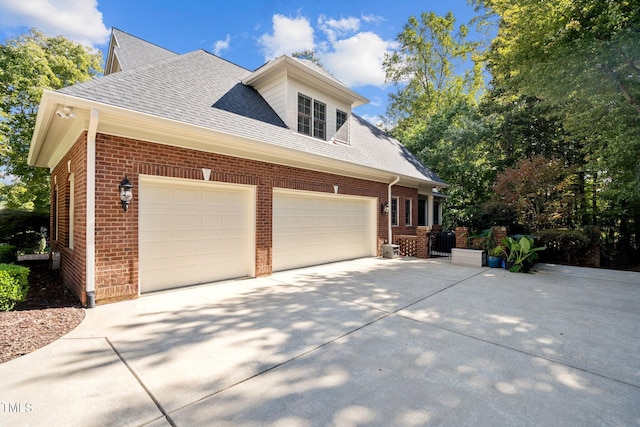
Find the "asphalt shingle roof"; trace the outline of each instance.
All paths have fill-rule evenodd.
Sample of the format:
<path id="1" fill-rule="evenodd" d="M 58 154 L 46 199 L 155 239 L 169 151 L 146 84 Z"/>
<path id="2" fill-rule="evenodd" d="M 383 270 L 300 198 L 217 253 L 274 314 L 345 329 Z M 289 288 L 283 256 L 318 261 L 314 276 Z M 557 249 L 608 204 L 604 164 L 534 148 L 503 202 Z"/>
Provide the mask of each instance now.
<path id="1" fill-rule="evenodd" d="M 351 115 L 351 144 L 336 144 L 307 137 L 287 128 L 280 118 L 256 90 L 241 83 L 252 72 L 202 50 L 179 55 L 172 54 L 163 59 L 157 60 L 96 79 L 59 90 L 62 93 L 110 105 L 237 135 L 263 143 L 339 160 L 413 178 L 442 182 L 434 173 L 421 163 L 399 142 L 358 116 Z"/>
<path id="2" fill-rule="evenodd" d="M 117 47 L 114 49 L 118 58 L 122 70 L 129 70 L 161 60 L 176 56 L 177 54 L 166 49 L 143 40 L 120 30 L 113 28 L 112 33 L 117 42 Z"/>

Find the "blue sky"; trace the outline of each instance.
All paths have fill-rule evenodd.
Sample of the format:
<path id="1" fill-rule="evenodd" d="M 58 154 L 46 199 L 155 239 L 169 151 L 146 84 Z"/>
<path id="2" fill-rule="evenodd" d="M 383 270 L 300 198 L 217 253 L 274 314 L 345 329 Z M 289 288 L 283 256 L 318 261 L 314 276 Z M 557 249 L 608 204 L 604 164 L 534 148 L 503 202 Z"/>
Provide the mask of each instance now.
<path id="1" fill-rule="evenodd" d="M 143 0 L 0 0 L 0 36 L 2 40 L 26 32 L 32 26 L 49 35 L 61 35 L 105 51 L 108 44 L 110 29 L 114 27 L 178 53 L 204 49 L 250 70 L 277 56 L 307 49 L 314 49 L 326 68 L 354 90 L 370 99 L 370 103 L 354 111 L 374 123 L 378 122 L 377 117 L 385 112 L 388 94 L 394 88 L 385 84 L 381 63 L 385 53 L 391 52 L 395 46 L 394 40 L 410 16 L 430 11 L 443 15 L 452 10 L 459 24 L 467 23 L 474 15 L 473 8 L 464 0 L 374 0 L 364 1 L 352 0 L 331 2 L 302 0 L 297 1 L 277 0 L 181 1 Z"/>

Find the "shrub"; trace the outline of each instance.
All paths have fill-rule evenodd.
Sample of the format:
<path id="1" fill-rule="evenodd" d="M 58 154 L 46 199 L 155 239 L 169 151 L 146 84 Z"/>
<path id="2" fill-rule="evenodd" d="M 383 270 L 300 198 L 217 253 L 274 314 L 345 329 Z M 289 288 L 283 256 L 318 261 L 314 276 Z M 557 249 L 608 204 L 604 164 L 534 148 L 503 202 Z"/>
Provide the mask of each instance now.
<path id="1" fill-rule="evenodd" d="M 46 247 L 46 231 L 49 226 L 49 215 L 44 213 L 4 210 L 0 212 L 0 242 L 9 244 L 17 247 L 18 251 L 29 253 L 42 253 L 44 247 Z"/>
<path id="2" fill-rule="evenodd" d="M 588 251 L 592 245 L 594 238 L 581 231 L 566 229 L 546 229 L 536 233 L 541 244 L 545 245 L 548 249 L 547 253 L 545 254 L 549 261 L 557 261 L 569 263 L 576 263 L 579 257 Z"/>
<path id="3" fill-rule="evenodd" d="M 46 240 L 43 234 L 39 232 L 30 231 L 16 233 L 12 238 L 12 241 L 15 246 L 17 246 L 19 252 L 26 253 L 43 253 L 46 246 Z"/>
<path id="4" fill-rule="evenodd" d="M 510 272 L 527 272 L 534 264 L 539 256 L 538 252 L 543 251 L 547 248 L 543 246 L 539 248 L 535 246 L 533 237 L 525 235 L 506 236 L 502 240 L 502 244 L 505 248 L 505 252 L 507 256 L 506 261 L 513 263 L 513 264 L 509 269 Z"/>
<path id="5" fill-rule="evenodd" d="M 16 303 L 18 302 L 25 301 L 29 287 L 28 282 L 29 268 L 12 264 L 0 264 L 0 311 L 7 311 L 13 309 Z"/>
<path id="6" fill-rule="evenodd" d="M 16 247 L 12 245 L 4 244 L 0 244 L 0 263 L 11 263 L 15 262 L 16 258 Z"/>

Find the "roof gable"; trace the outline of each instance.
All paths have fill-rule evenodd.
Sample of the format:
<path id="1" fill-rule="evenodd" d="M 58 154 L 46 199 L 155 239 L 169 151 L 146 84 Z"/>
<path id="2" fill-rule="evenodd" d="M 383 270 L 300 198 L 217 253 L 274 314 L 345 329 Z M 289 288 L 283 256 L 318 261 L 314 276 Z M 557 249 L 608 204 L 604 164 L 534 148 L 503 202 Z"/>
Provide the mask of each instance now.
<path id="1" fill-rule="evenodd" d="M 105 75 L 125 70 L 129 70 L 158 61 L 170 58 L 178 54 L 153 44 L 115 28 L 113 27 L 105 67 Z"/>
<path id="2" fill-rule="evenodd" d="M 211 126 L 214 119 L 213 109 L 219 109 L 277 126 L 285 125 L 255 90 L 238 82 L 250 72 L 242 68 L 207 52 L 200 50 L 181 55 L 175 55 L 167 59 L 117 73 L 59 90 L 62 93 L 137 111 L 207 127 Z"/>

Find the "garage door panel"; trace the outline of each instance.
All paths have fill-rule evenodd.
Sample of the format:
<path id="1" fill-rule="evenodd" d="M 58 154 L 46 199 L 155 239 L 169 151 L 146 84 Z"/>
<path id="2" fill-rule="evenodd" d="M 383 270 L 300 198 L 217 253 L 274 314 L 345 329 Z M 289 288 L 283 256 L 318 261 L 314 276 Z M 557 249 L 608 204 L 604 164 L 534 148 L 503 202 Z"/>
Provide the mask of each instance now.
<path id="1" fill-rule="evenodd" d="M 229 230 L 229 232 L 233 232 L 235 230 L 243 230 L 247 227 L 246 218 L 239 215 L 234 215 L 230 216 L 225 216 L 225 229 Z"/>
<path id="2" fill-rule="evenodd" d="M 234 206 L 237 207 L 242 208 L 246 205 L 247 199 L 246 195 L 239 192 L 229 192 L 224 195 L 225 197 L 225 206 L 228 207 Z"/>
<path id="3" fill-rule="evenodd" d="M 182 214 L 174 213 L 174 230 L 178 231 L 182 231 L 199 230 L 201 225 L 200 215 L 192 213 L 186 214 Z"/>
<path id="4" fill-rule="evenodd" d="M 140 247 L 140 251 L 143 252 L 148 260 L 159 259 L 164 260 L 167 256 L 167 247 L 171 247 L 169 246 L 167 241 L 160 241 L 156 241 L 150 242 Z"/>
<path id="5" fill-rule="evenodd" d="M 209 191 L 203 191 L 203 200 L 202 202 L 205 206 L 217 208 L 224 205 L 223 200 L 224 202 L 224 194 L 219 192 Z"/>
<path id="6" fill-rule="evenodd" d="M 203 229 L 208 230 L 219 230 L 224 228 L 224 214 L 218 214 L 204 213 L 202 216 L 202 225 Z"/>
<path id="7" fill-rule="evenodd" d="M 255 252 L 253 227 L 255 215 L 255 191 L 253 187 L 186 180 L 141 176 L 139 240 L 140 254 L 140 282 L 141 292 L 151 291 L 253 275 Z"/>
<path id="8" fill-rule="evenodd" d="M 375 255 L 375 199 L 367 198 L 329 195 L 325 193 L 300 192 L 285 190 L 274 190 L 273 203 L 273 267 L 274 271 L 347 259 Z"/>
<path id="9" fill-rule="evenodd" d="M 148 217 L 146 222 L 141 229 L 146 232 L 155 231 L 164 231 L 173 227 L 173 219 L 163 214 L 153 214 Z"/>
<path id="10" fill-rule="evenodd" d="M 182 186 L 179 190 L 174 187 L 170 191 L 173 195 L 175 201 L 177 205 L 181 206 L 190 205 L 195 205 L 199 204 L 199 201 L 201 192 L 198 188 Z"/>

